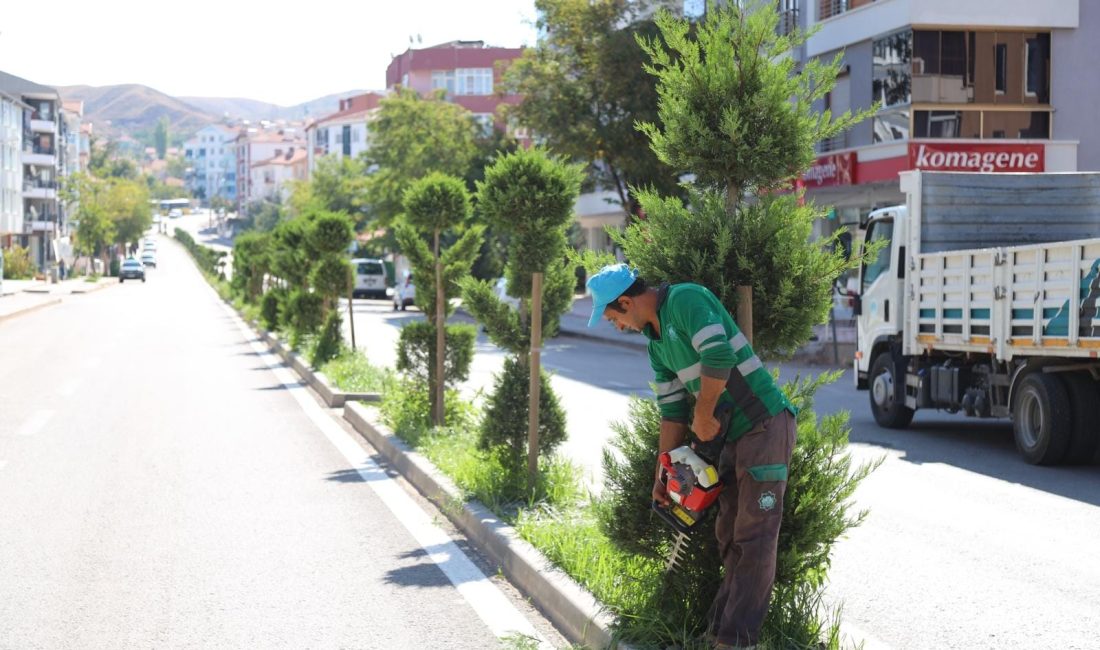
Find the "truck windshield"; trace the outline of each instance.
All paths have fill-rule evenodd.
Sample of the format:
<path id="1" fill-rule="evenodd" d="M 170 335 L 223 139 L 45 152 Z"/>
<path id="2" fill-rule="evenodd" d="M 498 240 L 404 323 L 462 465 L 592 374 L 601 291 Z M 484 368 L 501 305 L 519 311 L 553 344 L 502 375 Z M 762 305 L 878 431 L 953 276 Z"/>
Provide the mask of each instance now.
<path id="1" fill-rule="evenodd" d="M 889 269 L 891 258 L 891 243 L 894 224 L 892 219 L 887 219 L 872 222 L 866 236 L 866 241 L 870 244 L 881 241 L 886 242 L 879 251 L 876 257 L 865 264 L 862 276 L 862 289 L 866 289 L 880 276 Z"/>

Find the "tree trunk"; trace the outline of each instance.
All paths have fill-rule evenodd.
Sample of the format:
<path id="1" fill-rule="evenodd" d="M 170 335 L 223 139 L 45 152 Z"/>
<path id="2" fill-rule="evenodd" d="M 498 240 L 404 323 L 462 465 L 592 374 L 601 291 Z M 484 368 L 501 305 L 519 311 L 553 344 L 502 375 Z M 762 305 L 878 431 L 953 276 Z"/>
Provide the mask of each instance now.
<path id="1" fill-rule="evenodd" d="M 543 276 L 541 272 L 533 273 L 531 304 L 532 308 L 531 319 L 531 333 L 529 362 L 530 376 L 529 403 L 528 460 L 528 487 L 532 494 L 537 486 L 539 438 L 538 427 L 539 419 L 540 385 L 541 313 L 542 309 L 542 284 Z"/>
<path id="2" fill-rule="evenodd" d="M 354 299 L 354 283 L 349 280 L 348 287 L 348 312 L 350 336 L 352 349 L 354 352 L 356 349 L 356 344 L 354 324 L 353 299 Z"/>
<path id="3" fill-rule="evenodd" d="M 442 265 L 440 255 L 440 233 L 437 229 L 434 234 L 436 305 L 436 315 L 435 319 L 436 333 L 436 362 L 435 385 L 430 388 L 434 391 L 435 399 L 433 420 L 434 426 L 443 426 L 445 417 L 444 404 L 445 334 L 444 330 L 445 320 L 445 295 L 442 280 Z"/>
<path id="4" fill-rule="evenodd" d="M 736 289 L 738 298 L 737 307 L 737 325 L 748 341 L 751 345 L 753 338 L 752 307 L 753 291 L 751 286 L 738 286 Z"/>

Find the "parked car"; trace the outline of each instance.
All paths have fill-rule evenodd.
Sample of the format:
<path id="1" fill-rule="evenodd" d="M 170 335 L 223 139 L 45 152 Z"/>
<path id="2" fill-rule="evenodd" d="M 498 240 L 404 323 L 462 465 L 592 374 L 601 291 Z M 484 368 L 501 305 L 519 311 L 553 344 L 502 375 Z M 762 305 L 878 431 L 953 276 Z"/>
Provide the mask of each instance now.
<path id="1" fill-rule="evenodd" d="M 156 260 L 155 252 L 147 250 L 142 253 L 141 258 L 141 262 L 144 266 L 156 268 L 157 265 Z"/>
<path id="2" fill-rule="evenodd" d="M 499 300 L 513 308 L 518 310 L 519 306 L 519 299 L 508 295 L 507 290 L 507 281 L 505 277 L 499 277 L 495 284 L 494 290 L 496 295 Z"/>
<path id="3" fill-rule="evenodd" d="M 355 285 L 353 289 L 353 297 L 370 297 L 383 299 L 387 297 L 385 265 L 382 259 L 358 258 L 350 260 L 355 269 Z"/>
<path id="4" fill-rule="evenodd" d="M 139 279 L 145 283 L 145 268 L 141 261 L 134 258 L 126 258 L 123 262 L 120 268 L 119 275 L 119 280 L 121 284 L 126 279 Z"/>
<path id="5" fill-rule="evenodd" d="M 155 240 L 150 238 L 146 238 L 143 243 L 143 250 L 148 251 L 156 251 L 157 247 Z"/>
<path id="6" fill-rule="evenodd" d="M 182 211 L 179 209 L 171 209 L 168 213 L 168 217 L 171 219 L 179 218 L 182 217 Z"/>
<path id="7" fill-rule="evenodd" d="M 410 271 L 401 283 L 393 290 L 393 308 L 396 312 L 399 309 L 403 311 L 407 309 L 407 307 L 415 303 L 416 289 L 413 280 L 413 276 Z"/>

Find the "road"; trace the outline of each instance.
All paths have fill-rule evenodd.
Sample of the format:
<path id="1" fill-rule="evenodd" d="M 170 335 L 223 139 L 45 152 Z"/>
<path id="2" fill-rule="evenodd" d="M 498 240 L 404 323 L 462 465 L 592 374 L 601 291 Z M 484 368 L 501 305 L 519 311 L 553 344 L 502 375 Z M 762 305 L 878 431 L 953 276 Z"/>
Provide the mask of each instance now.
<path id="1" fill-rule="evenodd" d="M 445 519 L 379 464 L 375 453 L 267 353 L 208 287 L 180 247 L 161 236 L 158 266 L 144 283 L 131 281 L 0 324 L 4 350 L 0 383 L 0 648 L 252 647 L 459 648 L 493 648 L 512 632 L 542 636 L 547 647 L 565 643 L 446 523 Z"/>
<path id="2" fill-rule="evenodd" d="M 1008 421 L 975 421 L 939 412 L 918 412 L 909 431 L 892 431 L 877 426 L 869 412 L 866 392 L 855 391 L 848 371 L 841 380 L 819 391 L 816 410 L 823 414 L 845 410 L 851 413 L 852 456 L 859 461 L 884 460 L 856 494 L 856 507 L 869 509 L 868 519 L 836 547 L 830 577 L 829 600 L 841 604 L 849 631 L 873 648 L 1046 649 L 1100 649 L 1100 555 L 1096 551 L 1100 530 L 1100 467 L 1043 468 L 1026 465 L 1015 451 Z M 610 421 L 625 421 L 631 393 L 650 397 L 651 373 L 644 352 L 582 339 L 561 337 L 547 342 L 542 357 L 567 414 L 570 438 L 561 451 L 598 477 L 600 452 L 611 435 Z M 373 362 L 392 366 L 399 326 L 421 316 L 415 310 L 396 312 L 384 301 L 356 301 L 356 338 Z M 504 355 L 480 335 L 470 380 L 462 387 L 469 394 L 490 390 L 492 374 L 499 369 Z M 789 365 L 780 367 L 783 380 L 820 369 Z"/>

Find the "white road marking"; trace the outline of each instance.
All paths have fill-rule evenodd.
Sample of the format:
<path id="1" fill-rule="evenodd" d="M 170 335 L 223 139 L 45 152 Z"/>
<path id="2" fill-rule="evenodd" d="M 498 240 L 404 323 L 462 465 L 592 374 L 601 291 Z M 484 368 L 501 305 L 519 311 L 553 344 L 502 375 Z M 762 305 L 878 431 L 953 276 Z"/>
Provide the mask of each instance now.
<path id="1" fill-rule="evenodd" d="M 498 639 L 517 634 L 538 639 L 540 648 L 553 648 L 523 615 L 447 535 L 394 480 L 389 477 L 370 457 L 317 403 L 308 393 L 308 389 L 263 344 L 256 341 L 254 335 L 234 311 L 222 304 L 253 349 L 302 408 L 310 419 L 342 454 L 420 545 L 428 556 L 450 580 L 456 589 Z"/>
<path id="2" fill-rule="evenodd" d="M 33 413 L 29 419 L 17 430 L 16 435 L 23 437 L 30 437 L 41 431 L 52 417 L 55 412 L 51 410 L 40 410 Z"/>

